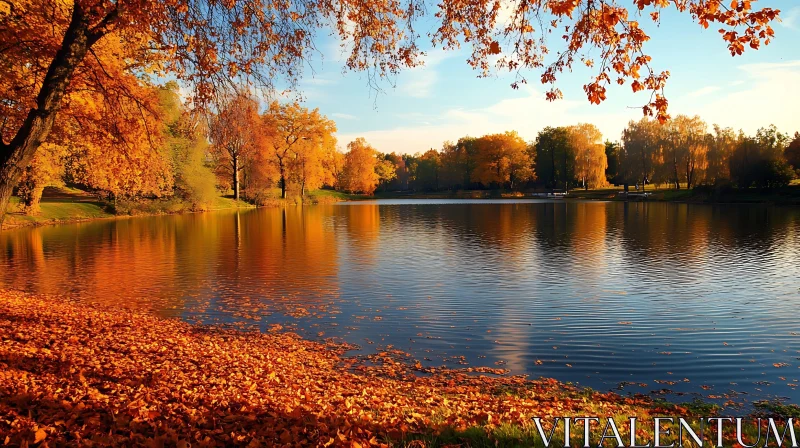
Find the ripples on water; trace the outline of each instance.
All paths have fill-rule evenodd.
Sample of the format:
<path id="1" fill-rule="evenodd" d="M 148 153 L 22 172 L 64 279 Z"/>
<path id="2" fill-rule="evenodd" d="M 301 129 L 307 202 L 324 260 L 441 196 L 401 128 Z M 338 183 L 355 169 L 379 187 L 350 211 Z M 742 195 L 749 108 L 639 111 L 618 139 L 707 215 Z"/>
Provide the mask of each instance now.
<path id="1" fill-rule="evenodd" d="M 800 402 L 800 328 L 795 317 L 800 295 L 800 211 L 791 208 L 554 201 L 377 201 L 334 205 L 104 221 L 0 233 L 0 285 L 45 293 L 68 293 L 88 300 L 143 308 L 193 321 L 271 328 L 276 323 L 312 338 L 336 337 L 362 346 L 364 353 L 390 345 L 408 351 L 429 365 L 495 365 L 535 376 L 549 376 L 603 390 L 666 393 L 670 399 L 685 401 L 698 394 L 720 401 L 780 397 Z"/>

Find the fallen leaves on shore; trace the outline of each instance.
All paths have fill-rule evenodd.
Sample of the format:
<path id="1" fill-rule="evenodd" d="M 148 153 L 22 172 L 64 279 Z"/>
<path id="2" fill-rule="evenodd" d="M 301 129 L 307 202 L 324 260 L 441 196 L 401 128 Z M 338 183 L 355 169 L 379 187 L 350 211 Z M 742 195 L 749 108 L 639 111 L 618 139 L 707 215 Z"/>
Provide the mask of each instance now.
<path id="1" fill-rule="evenodd" d="M 503 370 L 484 368 L 452 369 L 420 369 L 421 365 L 398 352 L 390 351 L 351 359 L 342 355 L 350 347 L 306 341 L 290 333 L 259 333 L 195 326 L 176 320 L 167 320 L 142 313 L 80 304 L 67 299 L 0 291 L 0 432 L 11 447 L 35 443 L 55 445 L 91 443 L 95 445 L 208 446 L 228 445 L 265 446 L 386 446 L 416 434 L 434 434 L 445 428 L 463 429 L 476 426 L 489 429 L 505 423 L 529 426 L 532 416 L 595 415 L 645 415 L 658 412 L 647 399 L 584 391 L 547 379 L 533 381 L 517 376 L 497 376 Z"/>

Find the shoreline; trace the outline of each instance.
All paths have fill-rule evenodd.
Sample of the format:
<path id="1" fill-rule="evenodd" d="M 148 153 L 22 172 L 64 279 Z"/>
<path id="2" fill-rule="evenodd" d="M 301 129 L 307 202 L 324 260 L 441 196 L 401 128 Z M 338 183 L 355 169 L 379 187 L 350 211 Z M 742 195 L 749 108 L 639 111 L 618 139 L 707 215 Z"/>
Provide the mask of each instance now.
<path id="1" fill-rule="evenodd" d="M 333 203 L 337 202 L 364 199 L 362 195 L 352 195 L 330 190 L 317 190 L 307 194 L 306 198 L 292 197 L 284 199 L 272 198 L 260 204 L 250 203 L 241 198 L 238 202 L 227 196 L 215 197 L 215 205 L 201 210 L 193 210 L 185 203 L 179 202 L 173 203 L 156 201 L 139 203 L 131 203 L 124 205 L 130 212 L 117 214 L 106 211 L 110 204 L 95 199 L 89 200 L 43 200 L 40 205 L 44 210 L 35 215 L 26 215 L 13 208 L 18 207 L 18 198 L 12 197 L 11 208 L 0 228 L 0 232 L 15 229 L 79 223 L 101 220 L 112 220 L 136 217 L 179 215 L 241 209 L 249 209 Z M 47 216 L 58 216 L 52 218 Z"/>
<path id="2" fill-rule="evenodd" d="M 617 189 L 585 190 L 574 190 L 564 197 L 565 201 L 578 200 L 620 202 L 639 202 L 720 205 L 751 205 L 758 204 L 780 206 L 800 206 L 800 184 L 776 191 L 765 191 L 751 190 L 717 193 L 706 191 L 664 189 L 646 191 L 653 196 L 643 200 L 634 198 L 630 199 L 619 197 Z M 183 209 L 172 211 L 163 208 L 156 211 L 127 214 L 114 214 L 106 212 L 96 203 L 83 203 L 82 205 L 97 208 L 86 215 L 67 216 L 62 218 L 42 218 L 38 215 L 30 216 L 9 213 L 0 228 L 0 232 L 24 228 L 81 223 L 99 220 L 114 220 L 135 217 L 177 215 L 240 209 L 247 209 L 304 205 L 297 197 L 288 199 L 275 199 L 260 205 L 243 202 L 236 203 L 200 210 Z M 412 192 L 379 192 L 372 196 L 365 196 L 324 190 L 323 193 L 310 194 L 305 205 L 327 204 L 345 201 L 350 201 L 406 199 L 413 200 L 453 200 L 470 199 L 493 200 L 524 199 L 542 199 L 518 192 L 509 192 L 486 190 L 461 190 L 446 192 Z M 75 202 L 49 201 L 41 204 L 57 208 L 73 206 Z M 220 201 L 233 202 L 231 198 L 219 197 Z"/>
<path id="3" fill-rule="evenodd" d="M 649 189 L 645 191 L 651 196 L 645 200 L 640 200 L 633 198 L 628 199 L 618 196 L 623 190 L 617 187 L 589 190 L 577 189 L 571 190 L 568 195 L 562 196 L 563 200 L 589 200 L 619 202 L 649 202 L 699 204 L 748 204 L 785 205 L 793 206 L 800 205 L 800 184 L 773 190 L 759 190 L 755 189 L 741 190 L 726 190 L 716 191 L 712 189 Z M 372 199 L 480 199 L 484 200 L 517 199 L 547 199 L 534 197 L 529 193 L 504 191 L 500 190 L 457 190 L 451 191 L 406 193 L 402 192 L 377 192 Z M 629 193 L 640 193 L 642 192 L 630 189 Z"/>
<path id="4" fill-rule="evenodd" d="M 252 209 L 259 208 L 259 206 L 251 205 L 247 206 L 242 206 L 215 208 L 204 210 L 185 210 L 173 212 L 146 213 L 130 214 L 123 214 L 92 217 L 77 216 L 60 219 L 34 220 L 17 220 L 9 225 L 9 216 L 7 216 L 5 221 L 0 228 L 0 232 L 30 228 L 45 227 L 59 225 L 84 223 L 89 222 L 109 220 L 117 220 L 141 217 L 167 216 L 176 215 L 195 214 L 228 210 L 245 209 Z"/>
<path id="5" fill-rule="evenodd" d="M 101 446 L 152 443 L 180 446 L 244 445 L 391 446 L 439 446 L 455 442 L 475 446 L 531 446 L 538 437 L 533 417 L 548 421 L 555 417 L 635 417 L 648 422 L 659 416 L 685 417 L 710 416 L 714 407 L 694 408 L 657 401 L 648 396 L 624 396 L 611 392 L 603 393 L 543 378 L 534 380 L 490 368 L 445 369 L 420 367 L 404 354 L 388 350 L 363 358 L 346 357 L 349 347 L 332 341 L 320 342 L 305 340 L 292 333 L 260 333 L 201 326 L 136 311 L 80 303 L 69 298 L 0 290 L 0 429 L 12 446 L 44 441 L 55 444 L 93 442 Z M 602 424 L 592 430 L 593 437 L 601 434 Z M 645 428 L 635 431 L 648 440 Z"/>

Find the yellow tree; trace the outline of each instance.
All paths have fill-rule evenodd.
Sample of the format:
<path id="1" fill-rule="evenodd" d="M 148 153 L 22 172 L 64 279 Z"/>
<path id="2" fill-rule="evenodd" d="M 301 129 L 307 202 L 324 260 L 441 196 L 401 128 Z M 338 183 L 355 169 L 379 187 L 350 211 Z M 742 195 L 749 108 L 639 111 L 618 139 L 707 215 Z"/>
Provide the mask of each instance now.
<path id="1" fill-rule="evenodd" d="M 227 97 L 216 114 L 212 118 L 210 129 L 210 138 L 212 142 L 212 152 L 215 158 L 218 169 L 222 169 L 222 173 L 230 177 L 235 201 L 240 199 L 240 175 L 248 161 L 258 149 L 259 141 L 263 131 L 258 114 L 258 104 L 254 99 L 240 92 L 234 92 Z"/>
<path id="2" fill-rule="evenodd" d="M 715 124 L 713 127 L 713 133 L 710 138 L 709 150 L 707 158 L 708 164 L 706 178 L 708 182 L 715 183 L 730 179 L 730 169 L 729 162 L 737 144 L 737 137 L 735 131 L 731 128 L 724 128 Z"/>
<path id="3" fill-rule="evenodd" d="M 623 131 L 622 139 L 623 149 L 621 156 L 621 172 L 626 182 L 641 183 L 644 188 L 648 183 L 652 183 L 655 174 L 659 148 L 661 144 L 659 134 L 661 128 L 656 120 L 652 120 L 645 117 L 637 121 L 630 121 L 628 125 Z"/>
<path id="4" fill-rule="evenodd" d="M 213 99 L 219 86 L 235 78 L 255 82 L 269 92 L 277 82 L 293 87 L 315 47 L 316 32 L 326 26 L 333 28 L 348 52 L 347 67 L 366 72 L 370 83 L 417 63 L 421 50 L 414 27 L 430 9 L 416 0 L 288 0 L 168 0 L 19 0 L 0 2 L 0 66 L 4 75 L 0 85 L 3 117 L 11 117 L 3 128 L 0 154 L 0 221 L 4 214 L 13 187 L 55 125 L 59 111 L 72 92 L 88 89 L 111 93 L 123 77 L 105 75 L 104 68 L 118 63 L 126 75 L 144 74 L 142 65 L 171 74 L 193 88 L 199 106 Z M 473 47 L 468 63 L 486 76 L 494 59 L 499 69 L 522 73 L 523 69 L 539 70 L 541 82 L 552 85 L 546 96 L 553 101 L 562 95 L 555 85 L 556 78 L 577 60 L 596 70 L 583 89 L 592 104 L 605 100 L 607 84 L 630 82 L 633 91 L 650 90 L 651 96 L 643 111 L 666 121 L 668 103 L 662 94 L 669 72 L 651 70 L 652 60 L 642 49 L 650 38 L 639 23 L 641 12 L 657 21 L 663 8 L 674 7 L 704 27 L 717 23 L 731 54 L 741 54 L 747 46 L 754 48 L 770 41 L 774 34 L 769 25 L 779 12 L 769 8 L 754 10 L 750 1 L 704 0 L 634 0 L 631 8 L 597 0 L 511 0 L 507 5 L 511 15 L 505 26 L 498 24 L 501 1 L 454 0 L 440 3 L 433 10 L 432 43 L 450 49 L 467 42 Z M 567 48 L 559 52 L 546 47 L 546 36 L 562 29 Z M 106 54 L 99 50 L 103 43 L 123 42 L 118 52 Z M 588 54 L 596 54 L 600 63 L 595 66 Z M 520 76 L 513 86 L 527 81 Z"/>
<path id="5" fill-rule="evenodd" d="M 325 171 L 326 178 L 325 179 L 324 184 L 331 186 L 336 190 L 340 189 L 342 185 L 342 175 L 345 163 L 345 154 L 339 150 L 337 146 L 330 146 L 325 148 L 322 161 Z"/>
<path id="6" fill-rule="evenodd" d="M 385 185 L 397 178 L 397 165 L 391 160 L 381 157 L 380 158 L 380 154 L 376 154 L 378 157 L 374 170 L 377 176 L 379 185 L 381 184 Z"/>
<path id="7" fill-rule="evenodd" d="M 39 213 L 42 194 L 45 187 L 50 186 L 62 185 L 68 148 L 67 146 L 45 143 L 26 169 L 18 187 L 18 194 L 26 214 L 34 215 Z"/>
<path id="8" fill-rule="evenodd" d="M 606 183 L 605 171 L 608 165 L 602 133 L 594 125 L 587 123 L 582 123 L 568 128 L 568 133 L 569 143 L 573 149 L 575 161 L 575 176 L 581 182 L 584 189 L 603 187 Z"/>
<path id="9" fill-rule="evenodd" d="M 378 166 L 378 153 L 364 138 L 360 137 L 347 144 L 348 151 L 345 155 L 345 162 L 343 172 L 343 184 L 345 189 L 351 192 L 358 192 L 369 195 L 373 194 L 382 177 L 376 169 Z M 385 163 L 379 168 L 384 177 L 389 176 L 390 172 Z"/>
<path id="10" fill-rule="evenodd" d="M 528 145 L 514 130 L 501 134 L 490 134 L 477 139 L 478 157 L 478 167 L 476 171 L 476 179 L 485 185 L 496 183 L 502 186 L 507 184 L 513 190 L 519 183 L 534 179 L 533 162 L 528 151 Z"/>
<path id="11" fill-rule="evenodd" d="M 118 197 L 133 198 L 145 196 L 159 197 L 171 194 L 174 183 L 173 175 L 166 149 L 164 111 L 159 102 L 158 89 L 133 78 L 127 80 L 128 84 L 118 87 L 124 90 L 117 94 L 110 92 L 106 94 L 93 91 L 73 92 L 62 110 L 72 118 L 64 123 L 51 135 L 61 137 L 68 148 L 66 160 L 66 173 L 73 182 L 108 193 L 115 201 Z M 108 65 L 105 69 L 111 71 L 112 67 Z M 116 48 L 117 42 L 111 48 Z"/>
<path id="12" fill-rule="evenodd" d="M 299 187 L 301 197 L 304 197 L 306 191 L 319 188 L 332 178 L 328 171 L 329 165 L 326 165 L 326 158 L 330 157 L 331 149 L 336 147 L 336 140 L 328 128 L 321 134 L 312 139 L 302 140 L 296 148 L 294 156 L 289 163 L 289 179 Z"/>
<path id="13" fill-rule="evenodd" d="M 704 172 L 707 165 L 706 157 L 708 150 L 706 139 L 706 123 L 698 116 L 690 117 L 683 115 L 678 115 L 661 129 L 661 133 L 665 136 L 662 140 L 664 146 L 665 160 L 672 170 L 672 178 L 676 189 L 680 189 L 680 181 L 684 179 L 687 183 L 687 188 L 691 188 Z"/>
<path id="14" fill-rule="evenodd" d="M 298 181 L 304 194 L 307 182 L 319 186 L 324 178 L 321 153 L 328 147 L 336 145 L 333 135 L 336 131 L 335 123 L 320 113 L 318 109 L 309 110 L 295 102 L 284 104 L 275 101 L 270 104 L 269 110 L 264 113 L 263 118 L 264 124 L 271 137 L 272 156 L 278 167 L 280 177 L 281 197 L 286 198 L 287 182 L 294 179 Z"/>
<path id="15" fill-rule="evenodd" d="M 208 165 L 209 144 L 208 139 L 208 121 L 200 114 L 187 109 L 181 100 L 177 83 L 169 82 L 157 89 L 163 114 L 166 151 L 171 162 L 174 181 L 174 194 L 191 205 L 192 210 L 204 210 L 211 206 L 218 195 L 214 173 Z"/>

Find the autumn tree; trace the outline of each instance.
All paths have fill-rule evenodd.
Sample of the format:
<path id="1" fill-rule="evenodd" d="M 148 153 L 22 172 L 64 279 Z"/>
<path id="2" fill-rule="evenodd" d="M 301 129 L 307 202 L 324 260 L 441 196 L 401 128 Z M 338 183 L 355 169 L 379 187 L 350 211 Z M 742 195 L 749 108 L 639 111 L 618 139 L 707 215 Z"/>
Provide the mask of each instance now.
<path id="1" fill-rule="evenodd" d="M 338 147 L 332 147 L 327 150 L 322 161 L 327 177 L 325 183 L 338 191 L 342 186 L 342 176 L 345 164 L 345 154 L 338 149 Z"/>
<path id="2" fill-rule="evenodd" d="M 327 171 L 329 167 L 324 161 L 332 157 L 330 152 L 335 151 L 336 141 L 332 134 L 331 129 L 323 129 L 324 125 L 315 137 L 302 140 L 295 147 L 294 157 L 289 160 L 289 180 L 299 187 L 301 197 L 305 197 L 305 192 L 309 189 L 318 189 L 326 183 L 333 182 L 332 174 Z M 328 126 L 333 126 L 332 122 L 328 121 Z"/>
<path id="3" fill-rule="evenodd" d="M 630 121 L 622 135 L 623 155 L 622 159 L 623 175 L 627 182 L 641 183 L 643 188 L 651 182 L 655 171 L 656 159 L 661 145 L 660 138 L 660 128 L 658 122 L 645 117 L 638 121 Z"/>
<path id="4" fill-rule="evenodd" d="M 207 156 L 209 152 L 207 120 L 199 114 L 186 109 L 182 103 L 179 95 L 177 82 L 169 82 L 158 89 L 159 101 L 163 114 L 163 131 L 165 135 L 164 142 L 166 150 L 172 169 L 172 176 L 174 180 L 174 194 L 188 203 L 193 210 L 204 210 L 211 206 L 214 200 L 218 196 L 216 186 L 214 173 L 207 163 Z"/>
<path id="5" fill-rule="evenodd" d="M 174 175 L 166 142 L 165 113 L 159 98 L 159 89 L 131 78 L 123 93 L 106 95 L 90 91 L 74 92 L 62 111 L 69 109 L 71 119 L 61 123 L 50 136 L 62 136 L 68 151 L 65 160 L 65 174 L 70 182 L 101 193 L 115 201 L 119 198 L 129 199 L 168 197 L 173 193 Z"/>
<path id="6" fill-rule="evenodd" d="M 397 167 L 392 160 L 381 157 L 378 154 L 378 160 L 375 165 L 374 170 L 377 175 L 378 181 L 378 185 L 385 185 L 393 180 L 397 179 Z"/>
<path id="7" fill-rule="evenodd" d="M 575 159 L 574 163 L 575 169 L 575 177 L 581 182 L 584 189 L 602 187 L 606 182 L 606 169 L 608 165 L 607 159 L 605 151 L 605 146 L 602 142 L 602 134 L 596 126 L 586 123 L 568 127 L 568 133 L 569 143 L 573 150 Z"/>
<path id="8" fill-rule="evenodd" d="M 730 179 L 730 165 L 729 161 L 737 143 L 737 138 L 736 134 L 732 128 L 724 128 L 718 125 L 713 125 L 713 134 L 709 134 L 707 161 L 707 170 L 706 177 L 707 181 L 713 184 Z"/>
<path id="9" fill-rule="evenodd" d="M 699 174 L 703 172 L 707 164 L 706 157 L 708 150 L 706 138 L 706 123 L 698 116 L 690 117 L 683 115 L 679 115 L 663 126 L 654 127 L 655 132 L 659 134 L 661 149 L 664 154 L 664 161 L 668 165 L 671 179 L 676 189 L 680 188 L 681 181 L 686 181 L 687 188 L 691 188 Z"/>
<path id="10" fill-rule="evenodd" d="M 382 183 L 385 188 L 391 190 L 404 190 L 408 188 L 409 172 L 405 156 L 393 152 L 388 154 L 385 154 L 384 159 L 393 165 L 395 175 L 392 179 Z"/>
<path id="11" fill-rule="evenodd" d="M 411 0 L 340 1 L 198 0 L 147 1 L 139 0 L 70 0 L 59 2 L 16 0 L 0 11 L 0 62 L 4 75 L 0 88 L 5 123 L 0 144 L 0 218 L 4 217 L 11 191 L 56 124 L 60 109 L 73 93 L 88 89 L 105 95 L 122 85 L 124 78 L 144 73 L 143 65 L 162 75 L 171 74 L 193 89 L 198 106 L 212 101 L 219 86 L 236 79 L 257 83 L 263 91 L 270 92 L 280 80 L 293 87 L 312 51 L 318 30 L 327 26 L 333 28 L 347 51 L 346 67 L 366 72 L 370 83 L 417 63 L 421 52 L 414 26 L 430 11 L 424 4 Z M 562 95 L 555 86 L 556 78 L 577 61 L 595 69 L 584 89 L 590 103 L 604 101 L 608 84 L 629 82 L 633 91 L 648 90 L 651 94 L 643 113 L 667 120 L 667 102 L 662 91 L 670 73 L 653 69 L 653 60 L 642 50 L 649 37 L 640 23 L 641 12 L 657 23 L 662 9 L 671 7 L 690 15 L 701 27 L 717 26 L 732 55 L 769 43 L 774 34 L 769 25 L 779 12 L 769 8 L 753 10 L 750 1 L 688 0 L 679 2 L 635 0 L 632 7 L 591 0 L 558 1 L 554 0 L 511 1 L 507 6 L 511 16 L 505 24 L 498 23 L 500 1 L 454 0 L 430 8 L 435 22 L 428 36 L 433 44 L 449 49 L 468 43 L 473 48 L 468 63 L 487 76 L 493 60 L 499 69 L 517 73 L 513 87 L 525 82 L 524 69 L 539 70 L 541 83 L 551 85 L 546 98 L 554 100 Z M 562 52 L 547 48 L 545 37 L 557 29 L 567 44 Z M 104 69 L 116 64 L 125 76 L 109 76 Z M 101 46 L 121 42 L 117 52 L 103 53 Z M 588 54 L 597 55 L 597 65 Z"/>
<path id="12" fill-rule="evenodd" d="M 347 144 L 348 151 L 345 155 L 345 163 L 343 173 L 343 184 L 345 189 L 351 192 L 361 193 L 372 196 L 380 181 L 391 180 L 394 176 L 394 165 L 382 159 L 379 160 L 379 153 L 365 139 L 361 137 Z"/>
<path id="13" fill-rule="evenodd" d="M 222 102 L 218 111 L 212 118 L 210 128 L 210 138 L 212 142 L 212 149 L 218 169 L 231 181 L 234 199 L 238 201 L 240 197 L 240 174 L 244 170 L 249 158 L 254 156 L 264 145 L 263 139 L 265 131 L 258 114 L 258 104 L 255 99 L 241 92 L 233 92 Z"/>
<path id="14" fill-rule="evenodd" d="M 322 152 L 329 148 L 335 147 L 335 140 L 333 135 L 336 131 L 335 123 L 320 113 L 318 109 L 309 110 L 295 102 L 283 104 L 274 100 L 263 116 L 264 125 L 271 135 L 272 156 L 278 168 L 280 177 L 281 198 L 286 198 L 287 184 L 290 180 L 297 180 L 303 195 L 308 181 L 315 185 L 321 185 L 324 177 Z"/>
<path id="15" fill-rule="evenodd" d="M 532 180 L 534 176 L 533 165 L 526 142 L 520 137 L 516 131 L 511 131 L 501 134 L 491 134 L 478 138 L 476 142 L 477 152 L 477 168 L 474 176 L 474 180 L 486 186 L 497 184 L 502 187 L 507 186 L 512 189 L 527 181 Z"/>
<path id="16" fill-rule="evenodd" d="M 475 181 L 475 171 L 478 166 L 478 147 L 476 138 L 467 136 L 459 139 L 456 143 L 446 142 L 443 145 L 441 157 L 443 166 L 448 168 L 443 172 L 448 184 L 452 187 L 470 188 L 471 184 Z"/>
<path id="17" fill-rule="evenodd" d="M 25 213 L 33 216 L 40 212 L 40 202 L 45 187 L 62 185 L 65 172 L 65 166 L 68 150 L 67 146 L 45 143 L 26 169 L 18 186 L 18 194 Z"/>

